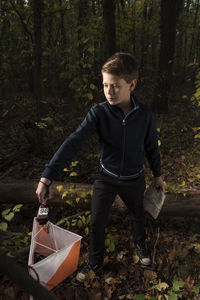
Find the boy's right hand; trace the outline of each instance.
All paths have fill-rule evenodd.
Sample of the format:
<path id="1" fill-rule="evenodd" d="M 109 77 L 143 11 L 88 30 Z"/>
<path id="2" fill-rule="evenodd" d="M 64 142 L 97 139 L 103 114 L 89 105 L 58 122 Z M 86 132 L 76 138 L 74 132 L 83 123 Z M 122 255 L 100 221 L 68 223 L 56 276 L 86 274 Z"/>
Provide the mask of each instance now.
<path id="1" fill-rule="evenodd" d="M 49 188 L 51 184 L 51 181 L 49 179 L 42 177 L 39 182 L 36 190 L 36 194 L 38 199 L 40 203 L 45 204 L 48 199 L 49 199 Z"/>

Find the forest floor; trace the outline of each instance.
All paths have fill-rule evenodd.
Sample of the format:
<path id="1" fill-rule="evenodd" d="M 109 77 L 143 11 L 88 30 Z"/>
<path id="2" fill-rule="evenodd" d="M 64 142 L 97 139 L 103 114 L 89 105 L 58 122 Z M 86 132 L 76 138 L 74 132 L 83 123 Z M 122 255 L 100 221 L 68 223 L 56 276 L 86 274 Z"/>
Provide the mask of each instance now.
<path id="1" fill-rule="evenodd" d="M 53 293 L 60 299 L 67 300 L 92 300 L 109 299 L 113 300 L 128 299 L 167 299 L 171 300 L 178 299 L 189 299 L 200 300 L 200 217 L 189 217 L 185 214 L 181 216 L 161 214 L 156 221 L 146 215 L 146 224 L 148 240 L 152 255 L 152 266 L 143 268 L 138 261 L 131 235 L 131 226 L 126 210 L 113 208 L 108 221 L 106 240 L 106 250 L 103 270 L 96 276 L 91 272 L 83 285 L 75 281 L 76 272 L 70 276 L 53 289 Z M 163 177 L 166 183 L 166 193 L 173 193 L 175 198 L 180 193 L 187 195 L 188 191 L 200 191 L 200 118 L 199 107 L 191 105 L 187 94 L 172 104 L 170 114 L 156 116 L 163 170 Z M 90 194 L 83 193 L 78 201 L 75 186 L 72 186 L 69 199 L 58 207 L 52 208 L 51 221 L 55 223 L 64 218 L 60 226 L 82 236 L 81 249 L 79 264 L 79 268 L 85 263 L 88 257 L 88 235 Z M 20 213 L 14 212 L 15 216 L 11 222 L 7 221 L 9 235 L 1 239 L 1 249 L 10 255 L 21 265 L 27 269 L 28 251 L 22 256 L 15 256 L 16 253 L 30 244 L 30 234 L 32 227 L 32 221 L 39 205 L 28 203 L 20 209 Z M 33 155 L 29 152 L 25 157 L 24 163 L 21 159 L 6 165 L 1 173 L 0 178 L 38 178 L 45 163 L 45 159 Z M 21 288 L 14 284 L 4 275 L 0 273 L 0 299 L 26 299 L 26 294 Z M 89 183 L 79 169 L 90 170 L 90 164 L 80 160 L 78 168 L 75 164 L 72 170 L 78 173 L 77 177 L 68 176 L 66 180 L 85 182 Z M 151 182 L 150 169 L 146 169 L 147 184 Z M 2 212 L 10 208 L 4 204 L 0 206 Z M 12 154 L 13 149 L 10 141 L 8 154 Z M 12 236 L 12 231 L 20 234 Z M 75 216 L 67 220 L 66 216 Z M 3 165 L 4 160 L 2 155 L 1 163 Z M 1 222 L 5 221 L 2 216 Z"/>

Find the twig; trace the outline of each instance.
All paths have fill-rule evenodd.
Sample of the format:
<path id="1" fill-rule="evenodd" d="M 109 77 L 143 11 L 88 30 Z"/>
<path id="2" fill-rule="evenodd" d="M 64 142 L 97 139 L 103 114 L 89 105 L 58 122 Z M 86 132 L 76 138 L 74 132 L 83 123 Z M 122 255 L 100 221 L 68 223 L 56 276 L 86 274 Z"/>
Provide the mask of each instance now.
<path id="1" fill-rule="evenodd" d="M 160 227 L 158 227 L 158 229 L 156 241 L 154 245 L 153 256 L 152 263 L 154 266 L 155 261 L 155 257 L 156 249 L 160 236 Z"/>
<path id="2" fill-rule="evenodd" d="M 6 231 L 1 231 L 1 237 L 2 235 L 7 237 L 10 236 L 24 236 L 25 234 L 20 232 L 16 232 Z"/>
<path id="3" fill-rule="evenodd" d="M 67 217 L 65 217 L 60 220 L 55 224 L 58 225 L 62 224 L 63 220 L 67 220 L 65 219 L 70 220 L 79 216 L 81 216 L 85 214 L 85 211 L 82 211 L 84 212 L 78 213 L 77 214 Z"/>
<path id="4" fill-rule="evenodd" d="M 25 236 L 26 234 L 20 232 L 16 232 L 4 231 L 6 232 L 2 231 L 1 230 L 0 241 L 1 241 L 5 240 L 9 238 L 17 236 L 21 237 L 21 238 Z"/>
<path id="5" fill-rule="evenodd" d="M 11 255 L 15 257 L 16 258 L 18 258 L 26 255 L 27 254 L 28 254 L 30 247 L 31 246 L 27 246 L 27 247 L 21 249 L 17 251 L 11 253 Z"/>

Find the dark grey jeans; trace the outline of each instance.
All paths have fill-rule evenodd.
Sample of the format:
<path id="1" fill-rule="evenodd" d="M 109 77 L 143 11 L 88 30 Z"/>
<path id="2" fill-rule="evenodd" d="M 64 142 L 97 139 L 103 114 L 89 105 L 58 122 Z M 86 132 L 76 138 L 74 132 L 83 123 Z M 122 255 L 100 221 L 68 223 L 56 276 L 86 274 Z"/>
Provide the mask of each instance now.
<path id="1" fill-rule="evenodd" d="M 145 179 L 144 175 L 130 181 L 124 181 L 113 178 L 105 174 L 100 173 L 94 183 L 93 191 L 92 204 L 92 212 L 90 232 L 90 260 L 94 263 L 103 264 L 103 259 L 105 247 L 105 229 L 107 222 L 107 218 L 112 205 L 117 194 L 121 197 L 129 211 L 131 217 L 133 232 L 133 237 L 134 243 L 146 239 L 146 235 L 144 225 L 144 219 L 143 202 L 145 187 Z"/>

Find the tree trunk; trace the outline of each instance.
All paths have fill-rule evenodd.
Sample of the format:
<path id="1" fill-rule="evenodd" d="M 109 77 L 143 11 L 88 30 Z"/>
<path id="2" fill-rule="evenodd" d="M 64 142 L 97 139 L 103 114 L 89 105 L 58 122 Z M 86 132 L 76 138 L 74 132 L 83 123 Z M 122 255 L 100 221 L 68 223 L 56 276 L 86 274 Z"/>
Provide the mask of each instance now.
<path id="1" fill-rule="evenodd" d="M 199 62 L 200 62 L 200 25 L 198 31 L 198 36 L 196 50 L 196 61 Z"/>
<path id="2" fill-rule="evenodd" d="M 98 64 L 99 66 L 98 55 L 98 48 L 102 49 L 101 48 L 99 45 L 100 41 L 98 41 L 94 40 L 94 50 L 93 54 L 94 68 L 94 74 L 98 74 L 99 70 Z M 94 17 L 97 18 L 98 16 L 97 17 L 98 9 L 98 3 L 97 5 L 96 0 L 92 0 L 92 12 Z M 95 76 L 96 80 L 96 84 L 98 85 L 98 76 Z"/>
<path id="3" fill-rule="evenodd" d="M 53 82 L 54 78 L 52 78 L 51 73 L 51 67 L 52 69 L 51 62 L 51 56 L 49 52 L 49 49 L 52 49 L 52 28 L 53 30 L 52 22 L 52 18 L 51 14 L 49 14 L 48 19 L 47 25 L 48 23 L 47 32 L 47 47 L 48 55 L 46 56 L 47 64 L 47 94 L 50 95 L 51 95 L 52 92 L 51 87 L 52 87 L 51 82 Z M 52 2 L 50 1 L 47 5 L 48 9 L 51 10 L 52 8 Z"/>
<path id="4" fill-rule="evenodd" d="M 79 0 L 78 9 L 78 28 L 79 28 L 77 33 L 78 35 L 78 49 L 79 55 L 80 69 L 82 69 L 82 66 L 81 61 L 84 60 L 85 56 L 85 53 L 86 49 L 83 40 L 86 39 L 86 33 L 84 29 L 84 27 L 88 25 L 89 20 L 88 16 L 89 14 L 88 10 L 89 10 L 88 0 Z M 86 56 L 87 58 L 87 55 Z"/>
<path id="5" fill-rule="evenodd" d="M 159 71 L 157 85 L 155 89 L 155 93 L 153 101 L 153 109 L 158 112 L 163 113 L 167 113 L 169 109 L 169 98 L 172 81 L 172 75 L 174 60 L 175 43 L 176 33 L 176 27 L 177 19 L 180 13 L 183 4 L 183 0 L 175 0 L 177 1 L 169 0 L 161 0 L 161 16 L 160 29 L 161 41 L 160 45 L 159 66 Z"/>
<path id="6" fill-rule="evenodd" d="M 144 70 L 147 59 L 147 51 L 148 51 L 146 38 L 147 36 L 147 9 L 148 7 L 147 0 L 145 0 L 143 6 L 143 13 L 142 19 L 143 17 L 142 26 L 141 43 L 141 65 L 140 63 L 142 73 L 144 73 Z"/>
<path id="7" fill-rule="evenodd" d="M 194 46 L 198 31 L 196 30 L 197 26 L 199 10 L 199 4 L 200 6 L 199 0 L 196 0 L 196 3 L 194 4 L 196 7 L 195 14 L 193 22 L 193 29 L 192 27 L 193 33 L 192 32 L 191 42 L 189 56 L 189 63 L 193 62 L 194 64 L 196 55 L 196 50 Z"/>
<path id="8" fill-rule="evenodd" d="M 34 45 L 33 49 L 34 59 L 34 95 L 36 103 L 36 119 L 37 123 L 40 123 L 42 115 L 41 98 L 41 60 L 42 56 L 41 35 L 41 16 L 42 4 L 42 0 L 34 0 L 33 3 L 33 7 L 34 27 Z M 37 149 L 40 153 L 43 145 L 42 140 L 42 133 L 39 127 L 37 125 L 37 138 L 38 142 L 37 145 Z"/>
<path id="9" fill-rule="evenodd" d="M 107 58 L 116 52 L 116 41 L 115 22 L 115 0 L 103 0 L 103 12 L 104 26 L 105 34 L 104 32 L 105 40 L 105 57 Z"/>
<path id="10" fill-rule="evenodd" d="M 133 23 L 132 32 L 133 32 L 132 37 L 132 42 L 133 54 L 135 57 L 136 53 L 136 0 L 133 1 L 132 14 Z"/>
<path id="11" fill-rule="evenodd" d="M 65 24 L 64 19 L 65 13 L 63 9 L 61 9 L 60 14 L 60 25 L 62 40 L 62 44 L 64 47 L 64 49 L 67 45 L 66 32 L 65 28 Z M 59 4 L 61 8 L 62 6 L 62 0 L 59 0 Z"/>

